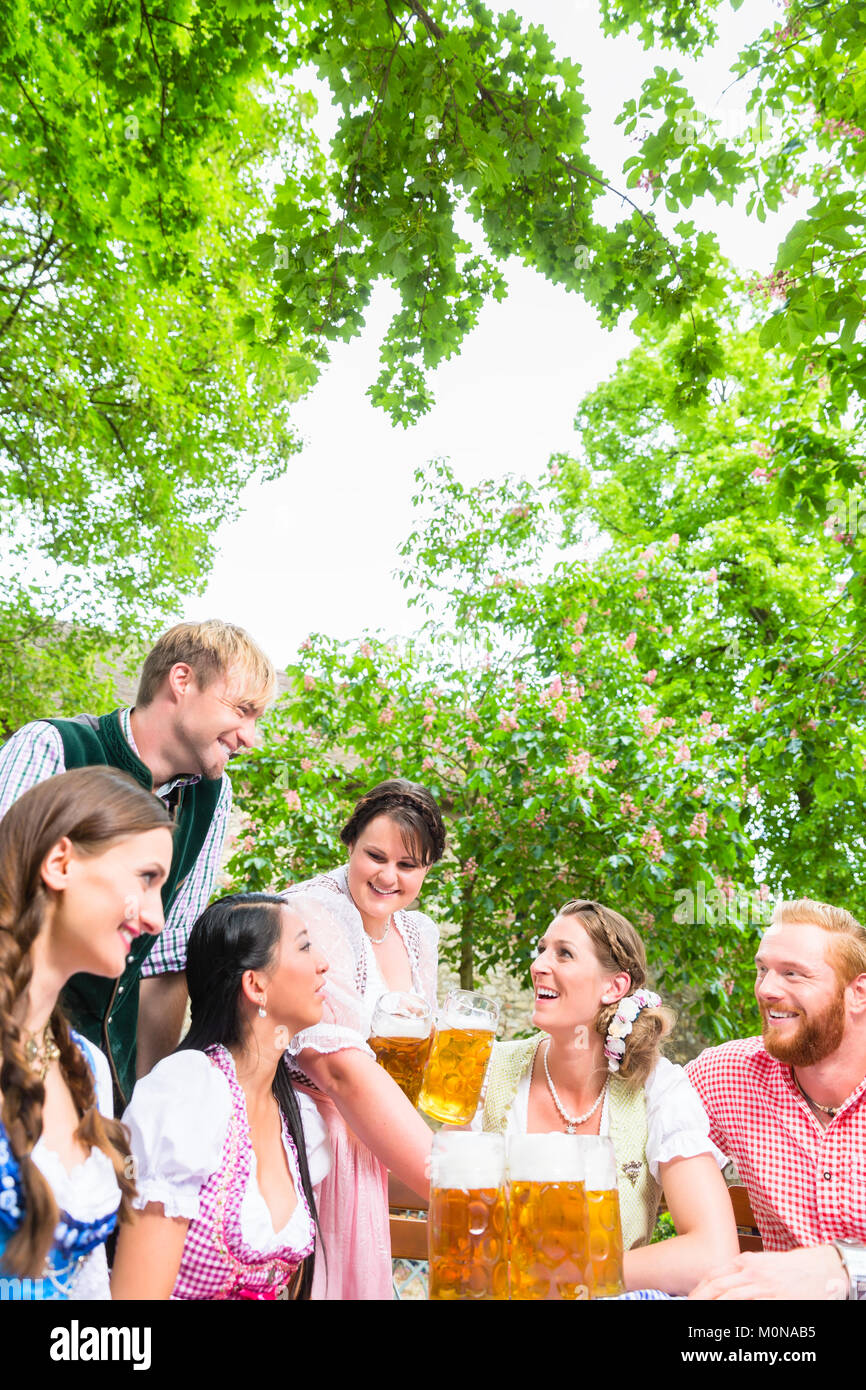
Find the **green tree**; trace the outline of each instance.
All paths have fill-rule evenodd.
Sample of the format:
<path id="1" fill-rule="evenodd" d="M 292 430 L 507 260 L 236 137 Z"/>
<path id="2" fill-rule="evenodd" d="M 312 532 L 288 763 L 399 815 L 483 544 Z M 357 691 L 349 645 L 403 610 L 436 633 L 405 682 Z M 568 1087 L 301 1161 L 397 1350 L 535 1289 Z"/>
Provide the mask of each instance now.
<path id="1" fill-rule="evenodd" d="M 864 791 L 864 673 L 858 578 L 852 575 L 853 540 L 866 526 L 862 484 L 866 466 L 855 432 L 828 421 L 824 407 L 830 384 L 814 374 L 799 385 L 792 381 L 783 352 L 762 347 L 757 331 L 743 334 L 728 326 L 717 378 L 702 401 L 684 412 L 670 364 L 679 349 L 675 333 L 639 345 L 609 380 L 581 401 L 576 423 L 581 443 L 575 458 L 557 460 L 558 484 L 572 534 L 608 538 L 604 565 L 625 562 L 639 545 L 649 557 L 609 601 L 619 625 L 635 620 L 640 663 L 657 671 L 652 690 L 662 712 L 684 722 L 704 709 L 729 730 L 747 786 L 756 788 L 743 809 L 743 828 L 757 848 L 759 872 L 776 893 L 838 901 L 858 913 L 866 912 L 866 851 L 859 812 Z M 698 604 L 670 583 L 665 556 L 676 539 L 679 568 L 704 582 L 706 601 Z M 827 510 L 819 511 L 790 481 L 804 458 L 827 494 Z"/>

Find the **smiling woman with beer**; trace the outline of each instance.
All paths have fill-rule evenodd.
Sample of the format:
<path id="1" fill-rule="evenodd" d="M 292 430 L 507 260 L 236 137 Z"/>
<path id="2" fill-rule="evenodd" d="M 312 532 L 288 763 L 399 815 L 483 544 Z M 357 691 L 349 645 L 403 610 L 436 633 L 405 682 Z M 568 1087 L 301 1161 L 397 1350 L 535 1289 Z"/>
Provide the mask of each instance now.
<path id="1" fill-rule="evenodd" d="M 289 1050 L 296 1081 L 307 1085 L 329 1130 L 333 1159 L 332 1168 L 316 1197 L 325 1258 L 317 1264 L 312 1297 L 331 1300 L 386 1299 L 393 1297 L 387 1184 L 389 1170 L 425 1198 L 428 1190 L 427 1165 L 433 1135 L 400 1086 L 377 1061 L 368 1041 L 375 1004 L 386 993 L 411 992 L 435 1010 L 438 930 L 426 915 L 408 909 L 418 896 L 428 870 L 444 853 L 445 833 L 439 809 L 427 789 L 399 778 L 376 787 L 359 801 L 340 835 L 350 854 L 347 865 L 285 890 L 288 901 L 295 892 L 313 898 L 327 910 L 310 934 L 330 964 L 322 1022 L 295 1037 Z"/>
<path id="2" fill-rule="evenodd" d="M 539 943 L 531 973 L 536 994 L 532 1022 L 543 1030 L 530 1039 L 494 1045 L 484 1104 L 472 1127 L 509 1134 L 557 1133 L 609 1136 L 613 1144 L 624 1251 L 625 1288 L 653 1288 L 672 1294 L 689 1293 L 707 1270 L 736 1255 L 738 1244 L 731 1206 L 719 1168 L 724 1158 L 708 1139 L 708 1121 L 681 1068 L 659 1056 L 659 1044 L 672 1025 L 672 1016 L 646 986 L 646 956 L 639 934 L 621 914 L 592 901 L 573 900 L 565 904 Z M 675 1238 L 649 1245 L 662 1190 L 678 1233 Z"/>

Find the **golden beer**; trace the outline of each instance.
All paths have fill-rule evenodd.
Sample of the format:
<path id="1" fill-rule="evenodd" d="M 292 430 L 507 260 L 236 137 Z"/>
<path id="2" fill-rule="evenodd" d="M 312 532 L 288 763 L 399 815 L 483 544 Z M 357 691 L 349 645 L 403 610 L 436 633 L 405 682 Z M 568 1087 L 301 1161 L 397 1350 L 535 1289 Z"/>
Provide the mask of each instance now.
<path id="1" fill-rule="evenodd" d="M 418 1105 L 426 1114 L 443 1123 L 460 1125 L 469 1121 L 477 1109 L 487 1065 L 493 1047 L 494 1035 L 493 1029 L 447 1027 L 437 1030 L 427 1064 Z"/>
<path id="2" fill-rule="evenodd" d="M 618 1189 L 614 1187 L 607 1190 L 587 1190 L 585 1195 L 588 1215 L 590 1297 L 594 1299 L 618 1296 L 624 1292 L 623 1263 L 623 1246 Z"/>
<path id="3" fill-rule="evenodd" d="M 431 1191 L 428 1220 L 429 1274 L 429 1298 L 433 1300 L 508 1300 L 507 1206 L 504 1175 L 504 1143 L 501 1135 L 443 1132 L 435 1135 L 431 1160 Z"/>
<path id="4" fill-rule="evenodd" d="M 400 1036 L 374 1036 L 368 1040 L 379 1064 L 384 1067 L 410 1100 L 413 1106 L 417 1105 L 425 1068 L 431 1045 L 431 1036 L 422 1037 Z"/>
<path id="5" fill-rule="evenodd" d="M 583 1301 L 589 1297 L 587 1201 L 583 1182 L 511 1181 L 509 1201 L 510 1275 L 512 1301 L 542 1300 Z"/>

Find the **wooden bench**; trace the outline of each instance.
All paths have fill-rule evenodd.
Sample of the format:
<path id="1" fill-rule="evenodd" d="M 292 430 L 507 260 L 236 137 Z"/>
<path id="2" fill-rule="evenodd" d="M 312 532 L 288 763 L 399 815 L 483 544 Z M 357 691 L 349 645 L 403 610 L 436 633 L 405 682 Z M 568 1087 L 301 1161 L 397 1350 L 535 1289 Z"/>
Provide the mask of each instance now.
<path id="1" fill-rule="evenodd" d="M 427 1202 L 390 1174 L 389 1181 L 389 1198 L 392 1257 L 396 1259 L 427 1260 Z M 734 1185 L 729 1188 L 741 1252 L 763 1250 L 762 1241 L 752 1211 L 747 1190 L 744 1186 Z"/>

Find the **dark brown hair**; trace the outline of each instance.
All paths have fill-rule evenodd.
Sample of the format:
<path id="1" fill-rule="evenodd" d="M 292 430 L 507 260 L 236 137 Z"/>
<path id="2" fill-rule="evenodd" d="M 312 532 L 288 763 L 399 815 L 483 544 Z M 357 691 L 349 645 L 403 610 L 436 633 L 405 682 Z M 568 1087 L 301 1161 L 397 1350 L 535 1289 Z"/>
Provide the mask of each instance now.
<path id="1" fill-rule="evenodd" d="M 431 794 L 424 786 L 399 778 L 380 783 L 358 801 L 349 820 L 340 832 L 341 841 L 349 847 L 353 846 L 358 837 L 372 820 L 381 815 L 386 815 L 399 827 L 405 847 L 418 857 L 427 867 L 441 859 L 445 848 L 445 829 L 438 806 Z"/>
<path id="2" fill-rule="evenodd" d="M 588 934 L 596 957 L 603 971 L 610 973 L 627 972 L 631 980 L 629 994 L 646 985 L 647 973 L 646 953 L 642 939 L 629 921 L 618 912 L 592 900 L 571 900 L 559 909 L 557 916 L 576 916 Z M 635 1087 L 644 1083 L 658 1062 L 661 1041 L 674 1027 L 675 1016 L 670 1009 L 659 1007 L 641 1009 L 626 1040 L 626 1049 L 617 1074 Z M 595 1028 L 602 1037 L 606 1037 L 608 1028 L 618 1008 L 618 1002 L 603 1006 L 596 1019 Z"/>
<path id="3" fill-rule="evenodd" d="M 41 1276 L 59 1214 L 51 1188 L 33 1160 L 32 1152 L 41 1135 L 45 1088 L 26 1060 L 21 1027 L 15 1019 L 16 1006 L 28 989 L 32 971 L 31 948 L 44 923 L 50 892 L 42 879 L 41 868 L 50 850 L 66 836 L 79 853 L 98 855 L 120 840 L 157 828 L 173 828 L 164 804 L 123 772 L 102 766 L 67 771 L 34 786 L 12 805 L 0 823 L 0 1090 L 2 1094 L 2 1121 L 12 1153 L 19 1164 L 23 1194 L 23 1222 L 5 1248 L 2 1265 L 22 1278 Z M 121 1217 L 127 1219 L 129 1198 L 134 1194 L 126 1133 L 119 1122 L 98 1114 L 91 1068 L 74 1042 L 60 1008 L 56 1004 L 49 1020 L 60 1054 L 60 1066 L 80 1119 L 75 1136 L 82 1144 L 100 1149 L 111 1158 L 122 1194 Z"/>

